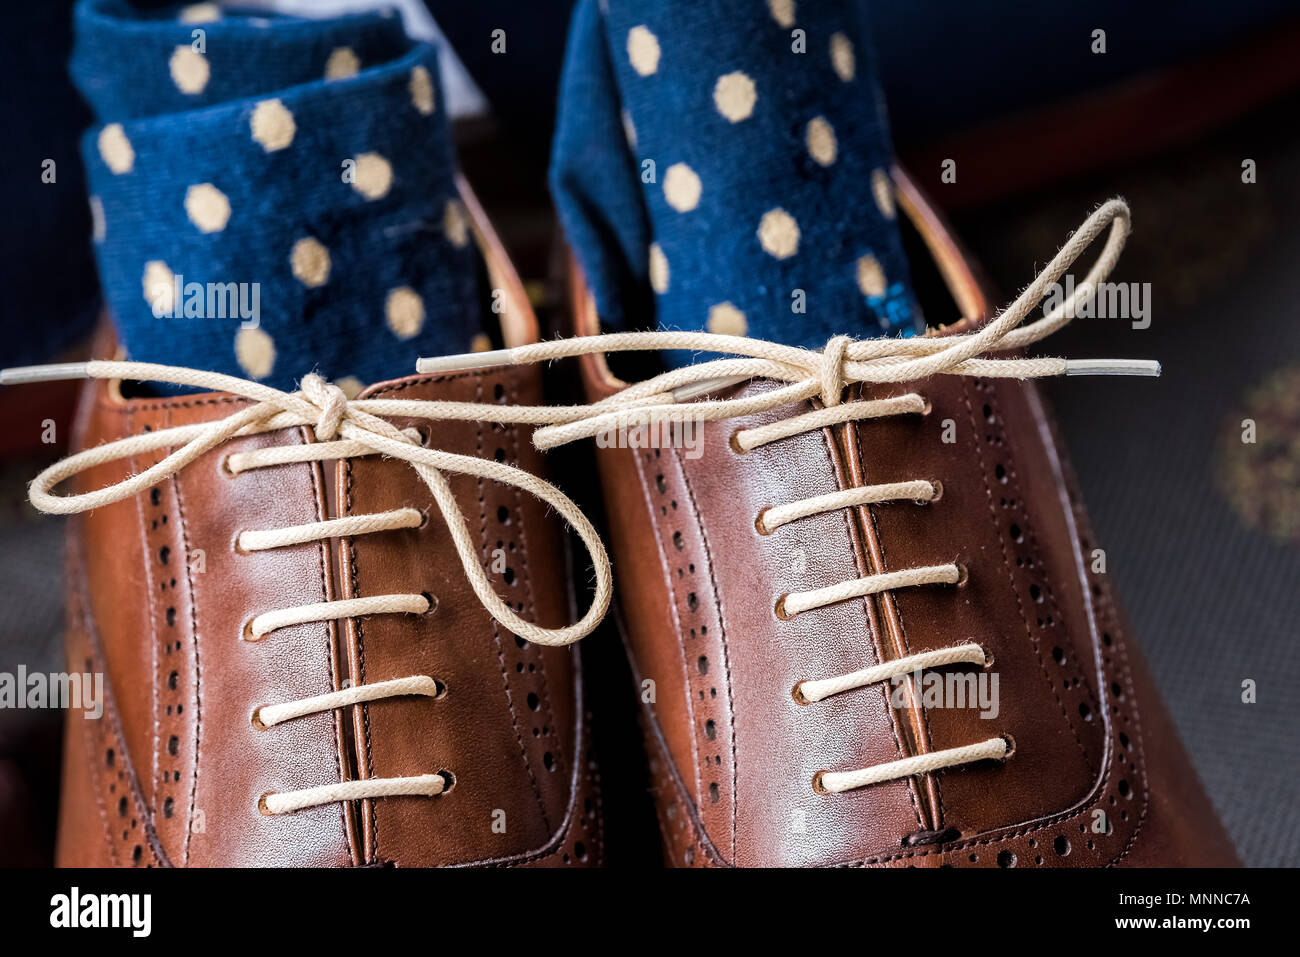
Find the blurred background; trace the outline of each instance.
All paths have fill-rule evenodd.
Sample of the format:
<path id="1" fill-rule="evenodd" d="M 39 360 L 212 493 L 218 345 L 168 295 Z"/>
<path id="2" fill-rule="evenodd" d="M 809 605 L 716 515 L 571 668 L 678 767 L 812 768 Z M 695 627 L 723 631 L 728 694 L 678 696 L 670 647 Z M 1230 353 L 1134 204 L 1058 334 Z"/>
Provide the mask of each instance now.
<path id="1" fill-rule="evenodd" d="M 1247 865 L 1300 865 L 1300 710 L 1292 705 L 1300 677 L 1300 202 L 1300 23 L 1294 3 L 1260 0 L 1127 3 L 1065 0 L 1050 5 L 946 0 L 868 0 L 899 160 L 949 217 L 1002 303 L 1011 299 L 1098 201 L 1121 194 L 1132 206 L 1134 233 L 1112 280 L 1152 284 L 1151 324 L 1140 331 L 1117 319 L 1081 319 L 1053 338 L 1051 352 L 1065 355 L 1157 358 L 1165 370 L 1159 380 L 1071 378 L 1047 383 L 1097 532 L 1140 643 L 1201 777 Z M 0 179 L 0 366 L 74 357 L 83 346 L 99 307 L 76 139 L 91 120 L 63 72 L 70 43 L 71 0 L 13 2 L 0 48 L 0 109 L 8 174 Z M 537 308 L 558 332 L 560 289 L 553 280 L 557 233 L 544 182 L 569 5 L 568 1 L 397 3 L 411 30 L 442 38 L 459 56 L 450 66 L 462 163 L 517 259 Z M 63 449 L 42 441 L 48 419 L 64 437 L 71 392 L 0 389 L 0 671 L 62 669 L 62 526 L 26 505 L 25 484 Z M 40 865 L 51 860 L 58 787 L 60 713 L 0 709 L 0 865 Z M 627 673 L 618 639 L 607 631 L 583 642 L 585 665 L 596 674 L 598 757 L 603 765 L 610 864 L 657 860 L 657 839 L 640 767 L 618 743 L 636 739 L 632 698 L 611 674 Z M 491 56 L 488 37 L 499 27 L 515 38 L 509 58 Z M 57 184 L 39 185 L 41 162 L 53 156 L 60 164 Z M 1256 422 L 1256 442 L 1241 442 L 1245 419 Z M 1243 682 L 1255 682 L 1257 700 L 1243 703 Z M 338 9 L 335 2 L 288 8 Z M 941 176 L 951 159 L 956 181 Z"/>

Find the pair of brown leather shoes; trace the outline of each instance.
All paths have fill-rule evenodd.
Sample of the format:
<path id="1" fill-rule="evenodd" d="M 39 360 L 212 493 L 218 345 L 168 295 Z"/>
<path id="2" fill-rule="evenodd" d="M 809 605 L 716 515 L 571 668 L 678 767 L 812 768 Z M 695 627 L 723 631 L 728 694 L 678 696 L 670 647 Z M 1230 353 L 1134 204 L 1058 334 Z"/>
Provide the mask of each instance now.
<path id="1" fill-rule="evenodd" d="M 66 480 L 80 499 L 46 497 L 43 507 L 70 512 L 68 669 L 106 676 L 102 719 L 68 714 L 58 855 L 61 865 L 565 866 L 602 863 L 601 810 L 576 645 L 604 611 L 603 576 L 585 614 L 571 584 L 564 518 L 575 519 L 568 499 L 523 477 L 545 473 L 532 424 L 580 424 L 591 410 L 521 420 L 517 410 L 542 405 L 542 366 L 518 363 L 393 379 L 350 399 L 316 379 L 292 397 L 257 389 L 132 399 L 109 363 L 93 367 L 77 416 L 76 459 L 36 482 L 37 496 Z M 773 358 L 773 375 L 748 374 L 671 395 L 685 410 L 702 395 L 718 415 L 694 421 L 693 442 L 601 442 L 597 451 L 622 630 L 631 656 L 666 858 L 671 865 L 979 865 L 983 866 L 1226 865 L 1236 862 L 1127 634 L 1041 398 L 1026 381 L 957 370 L 896 382 L 842 373 L 852 365 L 843 345 L 829 349 L 821 387 L 774 406 L 767 396 L 799 377 Z M 964 321 L 925 340 L 937 356 L 951 337 L 969 336 L 991 309 L 956 247 L 914 188 L 899 175 L 899 204 L 927 244 Z M 509 348 L 537 341 L 537 323 L 499 244 L 468 196 L 495 285 L 506 293 L 502 337 Z M 586 395 L 626 427 L 633 411 L 601 351 L 578 360 Z M 596 335 L 599 321 L 574 269 L 573 332 Z"/>

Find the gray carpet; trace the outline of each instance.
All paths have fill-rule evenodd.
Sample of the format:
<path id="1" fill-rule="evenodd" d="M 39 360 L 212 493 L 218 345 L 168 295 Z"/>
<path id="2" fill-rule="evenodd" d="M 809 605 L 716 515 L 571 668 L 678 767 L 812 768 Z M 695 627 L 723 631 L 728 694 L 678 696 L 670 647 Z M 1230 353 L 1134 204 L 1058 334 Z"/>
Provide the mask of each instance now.
<path id="1" fill-rule="evenodd" d="M 961 219 L 964 236 L 1005 292 L 1021 288 L 1095 203 L 1120 193 L 1133 209 L 1134 232 L 1114 280 L 1152 283 L 1152 326 L 1136 331 L 1121 319 L 1081 318 L 1039 347 L 1046 355 L 1159 358 L 1165 372 L 1159 380 L 1102 378 L 1055 380 L 1046 388 L 1060 418 L 1096 530 L 1138 637 L 1192 757 L 1244 861 L 1252 865 L 1300 865 L 1300 708 L 1294 706 L 1300 679 L 1300 271 L 1300 140 L 1292 121 L 1298 102 L 1277 105 L 1192 147 L 1114 173 Z M 1241 160 L 1257 160 L 1259 182 L 1241 183 Z M 1241 420 L 1256 420 L 1256 444 L 1242 444 Z M 1255 682 L 1258 703 L 1243 703 L 1243 681 Z"/>

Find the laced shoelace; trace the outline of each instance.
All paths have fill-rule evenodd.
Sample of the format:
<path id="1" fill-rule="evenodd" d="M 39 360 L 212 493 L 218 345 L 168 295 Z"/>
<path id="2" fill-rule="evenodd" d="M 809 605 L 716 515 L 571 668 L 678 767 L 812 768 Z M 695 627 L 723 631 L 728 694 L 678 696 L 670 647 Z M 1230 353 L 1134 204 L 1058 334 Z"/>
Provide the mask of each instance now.
<path id="1" fill-rule="evenodd" d="M 233 438 L 303 426 L 314 427 L 315 443 L 270 447 L 227 455 L 222 466 L 233 481 L 244 472 L 291 463 L 317 462 L 379 454 L 408 463 L 424 481 L 440 511 L 472 589 L 489 614 L 510 632 L 537 644 L 556 646 L 572 643 L 590 633 L 604 617 L 612 596 L 610 564 L 597 532 L 577 506 L 555 487 L 524 470 L 491 460 L 425 448 L 416 429 L 402 431 L 378 416 L 442 419 L 443 403 L 401 399 L 349 400 L 341 389 L 312 374 L 302 379 L 300 392 L 288 393 L 234 377 L 176 367 L 132 362 L 92 361 L 0 371 L 0 385 L 78 377 L 163 382 L 244 396 L 256 403 L 217 421 L 152 431 L 106 443 L 69 456 L 40 473 L 29 486 L 30 502 L 45 513 L 72 514 L 101 507 L 137 495 Z M 545 502 L 576 530 L 592 557 L 596 587 L 590 607 L 580 620 L 562 628 L 542 628 L 519 617 L 493 590 L 444 473 L 459 473 L 512 486 Z M 295 625 L 382 614 L 424 614 L 436 607 L 433 595 L 425 593 L 374 595 L 263 611 L 244 624 L 243 640 L 264 641 L 276 630 Z M 236 540 L 237 551 L 251 553 L 314 541 L 418 527 L 426 520 L 422 510 L 406 507 L 383 512 L 331 519 L 291 527 L 241 531 Z M 265 730 L 295 718 L 391 697 L 441 697 L 446 687 L 432 676 L 416 675 L 393 680 L 362 684 L 300 700 L 260 706 L 251 717 L 254 725 Z M 406 777 L 364 779 L 263 796 L 257 806 L 266 814 L 282 814 L 321 804 L 394 795 L 438 795 L 448 787 L 449 775 L 440 772 Z M 54 495 L 53 488 L 92 467 L 174 448 L 157 464 L 108 487 L 75 495 Z M 506 406 L 455 402 L 457 418 L 499 422 L 515 421 Z"/>
<path id="2" fill-rule="evenodd" d="M 856 341 L 836 336 L 819 352 L 742 337 L 686 332 L 615 333 L 541 343 L 490 352 L 420 360 L 416 368 L 425 373 L 507 364 L 524 364 L 595 353 L 644 350 L 688 350 L 729 354 L 742 357 L 713 360 L 677 369 L 628 387 L 593 405 L 554 409 L 533 438 L 538 448 L 549 449 L 578 439 L 640 427 L 744 417 L 816 398 L 821 407 L 763 426 L 740 429 L 731 436 L 731 447 L 740 454 L 807 432 L 852 421 L 928 413 L 929 405 L 919 393 L 872 400 L 842 401 L 846 387 L 856 384 L 905 383 L 941 374 L 1020 379 L 1065 375 L 1159 375 L 1159 363 L 1146 360 L 1069 360 L 1058 358 L 983 358 L 987 353 L 1019 350 L 1066 326 L 1114 267 L 1128 235 L 1130 210 L 1117 198 L 1099 206 L 1009 307 L 975 332 L 937 337 Z M 910 587 L 963 585 L 969 572 L 961 564 L 949 563 L 873 574 L 821 588 L 776 596 L 772 611 L 783 620 L 835 603 Z M 984 760 L 1008 758 L 1014 748 L 1009 734 L 968 745 L 930 752 L 852 771 L 819 771 L 812 781 L 816 790 L 835 793 Z M 764 509 L 754 520 L 758 532 L 767 535 L 806 517 L 841 509 L 886 502 L 934 502 L 943 492 L 938 479 L 914 479 L 885 484 L 850 488 Z M 793 690 L 795 700 L 808 705 L 837 694 L 948 665 L 987 666 L 988 656 L 975 642 L 914 654 L 848 674 L 799 682 Z M 1109 232 L 1097 260 L 1070 296 L 1035 322 L 1020 325 L 1081 254 L 1109 226 Z M 755 377 L 785 383 L 759 394 L 724 400 L 708 396 Z"/>
<path id="3" fill-rule="evenodd" d="M 918 393 L 842 403 L 844 390 L 854 384 L 904 383 L 943 373 L 1005 379 L 1064 375 L 1159 375 L 1159 364 L 1148 360 L 1069 360 L 1058 358 L 982 358 L 987 352 L 1021 350 L 1067 325 L 1114 267 L 1129 232 L 1129 207 L 1117 198 L 1099 206 L 1008 308 L 975 332 L 930 338 L 854 340 L 837 336 L 820 352 L 742 337 L 688 332 L 615 333 L 552 341 L 488 352 L 420 359 L 416 371 L 428 374 L 625 351 L 685 350 L 736 355 L 680 368 L 632 385 L 595 404 L 570 406 L 508 406 L 399 399 L 348 400 L 338 388 L 310 375 L 292 395 L 229 376 L 139 363 L 94 361 L 0 371 L 0 384 L 72 378 L 150 379 L 243 395 L 259 403 L 220 422 L 175 428 L 124 439 L 73 455 L 40 474 L 29 489 L 32 503 L 44 512 L 67 513 L 89 510 L 137 494 L 233 436 L 299 425 L 315 425 L 320 444 L 231 455 L 229 470 L 314 460 L 379 453 L 406 460 L 424 478 L 443 513 L 474 591 L 495 619 L 527 640 L 554 645 L 575 641 L 591 631 L 609 607 L 610 571 L 606 550 L 583 513 L 556 488 L 527 473 L 500 463 L 423 448 L 379 416 L 534 425 L 533 443 L 542 451 L 590 436 L 643 426 L 744 417 L 819 398 L 820 407 L 765 426 L 738 430 L 730 439 L 738 454 L 797 435 L 846 422 L 929 411 Z M 490 588 L 441 471 L 459 472 L 510 484 L 545 500 L 578 532 L 594 562 L 597 591 L 583 620 L 562 629 L 540 629 L 518 618 Z M 907 587 L 962 584 L 967 570 L 952 563 L 875 574 L 823 588 L 777 596 L 773 612 L 784 619 L 838 602 Z M 1007 737 L 1001 737 L 846 772 L 819 771 L 813 784 L 820 791 L 838 792 L 1011 754 Z M 763 535 L 815 514 L 882 501 L 935 501 L 943 491 L 939 480 L 921 479 L 846 489 L 766 509 L 754 521 Z M 982 648 L 969 641 L 949 648 L 911 655 L 852 673 L 797 683 L 794 696 L 804 704 L 921 670 L 955 664 L 986 665 Z M 436 775 L 346 782 L 263 798 L 263 810 L 277 814 L 322 803 L 396 794 L 441 794 L 446 780 Z M 415 676 L 258 709 L 262 725 L 384 697 L 415 694 L 437 697 L 440 685 L 428 676 Z M 293 621 L 429 610 L 427 596 L 402 595 L 348 600 L 267 613 L 248 626 L 254 638 Z M 415 509 L 241 535 L 242 548 L 275 547 L 304 540 L 406 527 Z M 103 490 L 72 496 L 52 496 L 52 487 L 92 466 L 175 445 L 182 446 L 145 472 Z M 1079 256 L 1109 225 L 1109 233 L 1098 259 L 1070 296 L 1040 319 L 1020 325 Z M 709 396 L 756 377 L 785 383 L 762 393 L 728 400 Z"/>

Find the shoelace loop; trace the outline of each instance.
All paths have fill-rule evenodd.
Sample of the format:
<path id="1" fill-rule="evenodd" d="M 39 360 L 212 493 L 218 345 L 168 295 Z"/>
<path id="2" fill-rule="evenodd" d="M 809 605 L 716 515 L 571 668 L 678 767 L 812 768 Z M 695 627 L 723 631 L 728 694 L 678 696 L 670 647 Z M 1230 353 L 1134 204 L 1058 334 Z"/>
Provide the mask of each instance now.
<path id="1" fill-rule="evenodd" d="M 696 332 L 661 331 L 613 333 L 549 341 L 494 351 L 421 359 L 416 365 L 419 372 L 432 373 L 489 367 L 502 364 L 529 364 L 596 353 L 669 350 L 722 353 L 736 357 L 699 362 L 628 386 L 608 398 L 589 405 L 527 410 L 541 426 L 533 435 L 538 448 L 547 449 L 604 432 L 643 425 L 742 417 L 819 396 L 824 406 L 806 421 L 832 423 L 846 387 L 858 383 L 886 384 L 914 381 L 938 374 L 1031 378 L 1064 375 L 1159 375 L 1159 363 L 1148 360 L 1071 360 L 1050 357 L 986 358 L 989 353 L 1015 351 L 1039 341 L 1070 322 L 1112 270 L 1126 241 L 1130 221 L 1128 205 L 1115 198 L 1096 208 L 1047 265 L 1005 310 L 973 332 L 941 336 L 855 340 L 845 336 L 834 337 L 819 351 L 745 337 Z M 1101 253 L 1072 293 L 1040 319 L 1022 326 L 1029 314 L 1093 241 L 1109 228 Z M 786 383 L 779 388 L 743 398 L 721 399 L 709 397 L 754 377 Z"/>
<path id="2" fill-rule="evenodd" d="M 556 411 L 533 435 L 536 446 L 545 449 L 590 436 L 640 425 L 728 419 L 766 412 L 818 397 L 822 406 L 770 424 L 738 430 L 732 441 L 739 453 L 806 432 L 850 421 L 928 411 L 928 403 L 916 393 L 841 404 L 849 385 L 903 383 L 943 374 L 1023 378 L 1083 374 L 1159 375 L 1159 363 L 1143 360 L 1068 360 L 1060 358 L 987 358 L 989 353 L 1015 351 L 1037 342 L 1069 322 L 1112 270 L 1127 238 L 1130 219 L 1127 204 L 1115 198 L 1096 209 L 1035 278 L 1004 311 L 973 332 L 915 338 L 886 338 L 856 341 L 836 335 L 820 352 L 743 337 L 672 331 L 609 334 L 535 344 L 488 353 L 420 360 L 416 368 L 425 373 L 509 363 L 521 364 L 589 354 L 653 349 L 706 351 L 736 356 L 679 368 L 632 385 L 593 405 Z M 775 599 L 776 617 L 785 619 L 831 604 L 907 587 L 961 585 L 968 575 L 964 564 L 951 564 L 887 571 Z M 1008 757 L 1011 752 L 1007 737 L 999 736 L 978 743 L 920 754 L 851 772 L 818 771 L 813 786 L 817 791 L 834 793 L 965 764 Z M 759 532 L 771 535 L 780 525 L 827 511 L 873 502 L 934 500 L 941 486 L 935 481 L 916 479 L 879 486 L 846 489 L 771 508 L 755 518 Z M 983 664 L 986 656 L 977 644 L 968 643 L 952 649 L 915 654 L 852 673 L 796 685 L 796 700 L 806 703 L 922 669 L 954 664 Z M 1081 254 L 1109 226 L 1109 233 L 1099 257 L 1071 295 L 1036 321 L 1021 325 Z M 777 388 L 740 397 L 711 397 L 753 377 L 785 383 Z"/>
<path id="3" fill-rule="evenodd" d="M 427 448 L 377 414 L 437 419 L 446 417 L 492 421 L 518 421 L 496 405 L 395 399 L 349 400 L 340 388 L 313 374 L 303 378 L 300 391 L 290 393 L 228 375 L 147 363 L 96 361 L 4 371 L 0 383 L 70 378 L 128 379 L 163 382 L 243 396 L 254 403 L 220 420 L 141 433 L 78 452 L 45 469 L 31 482 L 29 497 L 35 507 L 49 513 L 70 514 L 102 507 L 141 493 L 231 439 L 298 426 L 311 426 L 320 445 L 293 456 L 278 456 L 281 462 L 378 454 L 407 462 L 426 483 L 443 517 L 468 580 L 484 608 L 507 630 L 531 642 L 552 646 L 569 644 L 589 634 L 604 617 L 612 597 L 612 577 L 607 553 L 596 530 L 577 505 L 554 486 L 520 468 L 487 459 Z M 596 585 L 589 609 L 578 622 L 559 628 L 544 628 L 522 619 L 494 591 L 444 473 L 459 473 L 506 484 L 535 497 L 554 509 L 578 534 L 592 558 Z M 60 484 L 92 467 L 170 448 L 171 452 L 153 466 L 103 488 L 78 494 L 58 495 L 53 490 Z"/>

